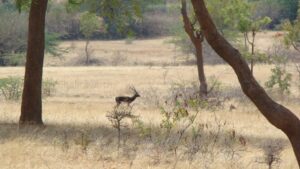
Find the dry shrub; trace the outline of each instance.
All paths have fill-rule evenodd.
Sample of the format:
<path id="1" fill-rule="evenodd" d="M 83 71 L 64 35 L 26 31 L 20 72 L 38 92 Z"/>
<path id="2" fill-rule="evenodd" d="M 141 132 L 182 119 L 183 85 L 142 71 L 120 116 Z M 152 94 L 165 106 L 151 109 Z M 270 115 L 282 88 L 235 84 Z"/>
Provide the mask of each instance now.
<path id="1" fill-rule="evenodd" d="M 261 149 L 263 150 L 264 154 L 260 159 L 256 160 L 256 162 L 267 165 L 269 169 L 276 167 L 281 168 L 279 167 L 281 160 L 281 153 L 284 149 L 285 147 L 284 143 L 283 143 L 279 141 L 275 141 L 273 142 L 265 143 L 261 145 Z"/>
<path id="2" fill-rule="evenodd" d="M 118 107 L 114 107 L 114 108 L 112 111 L 108 112 L 106 116 L 110 122 L 113 128 L 115 128 L 118 132 L 118 151 L 120 147 L 121 135 L 121 129 L 128 126 L 127 125 L 124 121 L 126 119 L 133 119 L 137 117 L 138 116 L 133 115 L 132 110 L 133 107 L 131 106 L 116 106 Z"/>

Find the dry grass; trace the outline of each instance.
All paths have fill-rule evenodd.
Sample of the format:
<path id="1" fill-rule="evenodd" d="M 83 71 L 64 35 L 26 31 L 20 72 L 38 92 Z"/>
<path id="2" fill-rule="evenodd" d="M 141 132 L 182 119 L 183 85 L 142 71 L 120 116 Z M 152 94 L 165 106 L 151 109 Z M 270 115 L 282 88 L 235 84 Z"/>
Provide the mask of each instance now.
<path id="1" fill-rule="evenodd" d="M 135 40 L 130 44 L 126 43 L 126 40 L 102 41 L 91 41 L 89 48 L 91 55 L 92 65 L 111 66 L 133 66 L 142 65 L 151 67 L 152 66 L 166 66 L 184 64 L 188 64 L 193 63 L 194 57 L 195 56 L 182 54 L 178 48 L 174 44 L 170 43 L 171 37 L 161 37 L 163 38 L 140 40 Z M 84 65 L 85 57 L 84 49 L 85 45 L 85 41 L 66 41 L 60 44 L 63 49 L 68 49 L 68 53 L 64 54 L 63 58 L 59 59 L 60 58 L 46 57 L 45 64 L 49 66 L 77 66 Z M 257 34 L 256 38 L 256 50 L 265 51 L 269 50 L 275 42 L 279 42 L 281 38 L 275 38 L 276 32 L 269 32 L 261 32 Z M 220 62 L 218 57 L 210 52 L 206 52 L 212 56 L 204 56 L 205 60 L 209 63 L 214 62 Z"/>
<path id="2" fill-rule="evenodd" d="M 135 102 L 134 111 L 144 121 L 145 125 L 151 125 L 154 133 L 159 132 L 159 124 L 161 120 L 160 110 L 151 105 L 147 96 L 156 92 L 162 95 L 168 95 L 168 90 L 173 83 L 189 83 L 196 80 L 196 69 L 192 67 L 105 67 L 67 67 L 63 68 L 47 67 L 45 71 L 45 77 L 58 81 L 57 91 L 54 96 L 44 100 L 44 121 L 47 128 L 39 129 L 31 128 L 19 129 L 16 124 L 19 116 L 20 103 L 1 101 L 0 119 L 1 123 L 0 134 L 0 162 L 1 168 L 105 168 L 173 168 L 176 160 L 176 168 L 266 168 L 266 164 L 260 163 L 263 156 L 263 146 L 276 143 L 286 147 L 281 154 L 280 168 L 297 168 L 296 161 L 286 137 L 279 131 L 273 127 L 261 116 L 253 105 L 242 103 L 235 99 L 230 102 L 236 105 L 237 109 L 230 112 L 227 103 L 224 108 L 215 111 L 216 119 L 226 123 L 219 134 L 220 140 L 225 137 L 227 132 L 234 130 L 237 136 L 231 148 L 235 153 L 233 160 L 225 153 L 226 145 L 224 141 L 220 141 L 215 148 L 210 149 L 209 154 L 201 152 L 195 154 L 192 161 L 186 157 L 183 143 L 179 151 L 180 157 L 176 159 L 173 152 L 165 149 L 158 144 L 159 134 L 153 134 L 155 138 L 151 140 L 139 135 L 130 122 L 128 128 L 123 132 L 124 142 L 119 153 L 117 152 L 116 141 L 117 137 L 116 132 L 110 125 L 105 115 L 114 105 L 114 97 L 123 94 L 130 94 L 127 87 L 132 84 L 139 90 L 142 97 Z M 205 66 L 208 76 L 216 75 L 222 81 L 223 85 L 238 86 L 237 79 L 229 67 L 220 65 L 221 66 Z M 203 110 L 197 120 L 197 124 L 207 124 L 211 126 L 211 132 L 216 132 L 215 116 L 211 111 Z M 270 66 L 262 65 L 257 67 L 256 76 L 260 82 L 264 82 L 268 76 Z M 23 68 L 0 68 L 1 77 L 23 74 Z M 295 112 L 299 112 L 300 107 L 294 102 L 284 103 Z M 241 135 L 246 141 L 246 146 L 242 145 L 238 140 Z M 267 72 L 263 74 L 258 72 Z M 86 140 L 88 144 L 84 145 Z"/>
<path id="3" fill-rule="evenodd" d="M 297 163 L 290 145 L 285 135 L 280 131 L 269 124 L 266 120 L 248 100 L 242 97 L 236 75 L 227 65 L 205 66 L 207 76 L 215 76 L 222 82 L 222 93 L 230 92 L 231 99 L 225 102 L 223 107 L 213 110 L 201 110 L 194 124 L 194 129 L 202 129 L 197 136 L 199 140 L 192 144 L 193 131 L 191 127 L 178 145 L 176 154 L 170 145 L 176 136 L 176 130 L 180 129 L 181 123 L 172 132 L 170 137 L 166 139 L 164 131 L 159 127 L 163 117 L 157 103 L 163 104 L 165 100 L 170 95 L 172 86 L 179 84 L 189 85 L 197 80 L 197 72 L 194 66 L 165 66 L 181 62 L 180 58 L 174 57 L 180 55 L 174 51 L 174 46 L 165 43 L 166 38 L 151 40 L 139 40 L 127 45 L 124 41 L 106 41 L 91 43 L 94 57 L 104 63 L 110 62 L 117 57 L 123 55 L 126 59 L 116 65 L 122 65 L 117 67 L 45 67 L 44 72 L 44 78 L 49 78 L 58 82 L 55 94 L 43 100 L 43 118 L 46 128 L 19 128 L 17 124 L 20 112 L 20 103 L 1 100 L 0 105 L 0 169 L 58 169 L 62 168 L 83 169 L 123 169 L 131 168 L 135 169 L 146 168 L 150 169 L 193 168 L 231 169 L 250 168 L 268 168 L 263 161 L 271 145 L 278 145 L 284 149 L 279 153 L 280 161 L 275 167 L 289 169 L 297 168 Z M 134 85 L 142 97 L 135 100 L 133 110 L 134 114 L 139 116 L 143 123 L 145 131 L 150 132 L 150 136 L 137 129 L 129 119 L 122 133 L 122 144 L 119 153 L 117 149 L 117 132 L 110 124 L 105 114 L 115 106 L 114 97 L 120 95 L 130 95 L 129 85 Z M 51 58 L 46 58 L 46 65 L 60 66 L 73 64 L 83 53 L 83 42 L 64 42 L 61 47 L 72 47 L 62 60 Z M 299 116 L 300 108 L 297 97 L 299 93 L 297 86 L 293 83 L 292 96 L 280 101 Z M 255 70 L 255 76 L 262 85 L 267 80 L 270 74 L 271 65 L 256 65 Z M 10 76 L 23 76 L 25 68 L 0 68 L 0 78 Z M 270 39 L 275 34 L 271 32 L 259 34 L 258 46 L 263 50 L 272 46 Z M 296 77 L 296 70 L 290 65 L 289 70 Z M 202 147 L 198 151 L 193 153 L 187 150 L 193 150 L 198 146 Z M 237 109 L 230 111 L 230 104 L 234 104 Z M 123 65 L 140 65 L 132 67 Z"/>

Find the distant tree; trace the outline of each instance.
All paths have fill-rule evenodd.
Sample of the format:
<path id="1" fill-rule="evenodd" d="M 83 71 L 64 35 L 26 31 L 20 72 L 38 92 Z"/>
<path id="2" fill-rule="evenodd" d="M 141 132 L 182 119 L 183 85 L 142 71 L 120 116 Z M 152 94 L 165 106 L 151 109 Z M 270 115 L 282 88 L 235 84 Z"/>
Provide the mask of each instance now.
<path id="1" fill-rule="evenodd" d="M 210 16 L 208 11 L 205 5 L 204 0 L 191 0 L 198 20 L 201 26 L 206 39 L 212 47 L 234 70 L 236 74 L 241 85 L 243 91 L 250 99 L 269 122 L 276 127 L 281 130 L 286 134 L 290 141 L 297 159 L 299 167 L 300 165 L 300 120 L 295 114 L 285 107 L 277 103 L 270 98 L 262 87 L 258 83 L 252 75 L 250 70 L 246 62 L 243 58 L 239 51 L 234 48 L 218 31 Z"/>
<path id="2" fill-rule="evenodd" d="M 80 30 L 86 39 L 85 51 L 86 57 L 86 65 L 89 65 L 90 61 L 90 54 L 88 48 L 90 41 L 90 40 L 95 32 L 98 31 L 100 31 L 101 27 L 103 30 L 102 21 L 95 13 L 85 12 L 87 13 L 82 14 L 80 18 Z"/>
<path id="3" fill-rule="evenodd" d="M 248 58 L 245 58 L 250 61 L 250 66 L 251 74 L 253 75 L 254 66 L 256 61 L 260 60 L 261 57 L 258 57 L 262 55 L 258 55 L 260 54 L 255 51 L 255 39 L 258 32 L 264 27 L 270 23 L 271 23 L 271 19 L 269 17 L 265 17 L 256 19 L 253 19 L 249 17 L 242 17 L 240 21 L 239 22 L 238 27 L 239 31 L 243 33 L 244 37 L 245 46 L 245 50 L 248 51 L 248 43 L 251 47 L 251 53 Z M 251 38 L 250 39 L 249 34 L 251 34 Z"/>
<path id="4" fill-rule="evenodd" d="M 143 14 L 147 11 L 150 6 L 154 6 L 156 4 L 163 4 L 164 0 L 69 0 L 71 1 L 78 2 L 77 5 L 70 4 L 66 7 L 70 10 L 88 11 L 95 14 L 103 19 L 106 26 L 107 35 L 110 38 L 122 38 L 126 37 L 129 33 L 133 32 L 134 26 L 138 23 L 143 19 Z"/>
<path id="5" fill-rule="evenodd" d="M 267 26 L 271 22 L 271 18 L 267 17 L 262 17 L 260 16 L 256 17 L 255 14 L 257 12 L 256 3 L 252 2 L 250 3 L 246 0 L 230 0 L 224 1 L 212 0 L 207 2 L 208 9 L 211 13 L 212 17 L 215 21 L 217 27 L 221 34 L 227 38 L 234 41 L 237 39 L 238 35 L 237 31 L 242 32 L 244 39 L 244 45 L 243 54 L 246 59 L 250 62 L 251 71 L 253 75 L 253 72 L 255 63 L 259 61 L 265 61 L 265 55 L 261 53 L 255 51 L 255 43 L 257 32 L 261 31 L 261 29 Z M 251 49 L 250 50 L 250 54 L 248 47 L 250 45 Z"/>
<path id="6" fill-rule="evenodd" d="M 218 29 L 222 34 L 223 35 L 231 40 L 236 40 L 237 36 L 237 31 L 239 23 L 240 20 L 245 17 L 249 17 L 250 16 L 249 9 L 250 7 L 246 0 L 229 0 L 223 1 L 215 0 L 211 0 L 207 2 L 207 7 L 211 14 L 214 19 L 215 22 Z"/>
<path id="7" fill-rule="evenodd" d="M 181 49 L 185 53 L 189 54 L 191 53 L 195 55 L 196 57 L 198 69 L 198 75 L 200 83 L 200 91 L 201 95 L 207 93 L 207 87 L 205 75 L 203 67 L 203 58 L 202 54 L 203 42 L 204 38 L 203 38 L 201 29 L 197 20 L 193 15 L 189 17 L 186 10 L 186 0 L 181 1 L 183 22 L 185 34 L 181 33 L 184 31 L 180 28 L 174 27 L 172 30 L 175 37 L 170 41 Z M 215 0 L 211 0 L 207 2 L 208 4 L 209 10 L 213 16 L 215 22 L 219 31 L 225 36 L 231 40 L 236 41 L 239 31 L 238 32 L 240 21 L 244 18 L 250 18 L 250 5 L 244 0 L 231 0 L 223 1 Z"/>

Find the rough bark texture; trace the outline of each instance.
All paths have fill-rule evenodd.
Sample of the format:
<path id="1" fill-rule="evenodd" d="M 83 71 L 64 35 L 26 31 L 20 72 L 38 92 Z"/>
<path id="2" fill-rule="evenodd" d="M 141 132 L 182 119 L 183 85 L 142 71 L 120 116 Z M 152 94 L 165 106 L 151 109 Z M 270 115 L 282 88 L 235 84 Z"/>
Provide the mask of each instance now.
<path id="1" fill-rule="evenodd" d="M 251 74 L 251 72 L 246 62 L 242 57 L 238 50 L 232 47 L 228 41 L 219 34 L 211 18 L 205 5 L 204 0 L 191 0 L 198 20 L 202 28 L 204 34 L 208 42 L 217 53 L 233 68 L 238 78 L 241 85 L 243 91 L 251 100 L 270 123 L 285 133 L 289 139 L 291 143 L 299 165 L 300 167 L 300 122 L 299 118 L 288 109 L 272 100 L 266 93 L 264 89 L 260 86 Z"/>
<path id="2" fill-rule="evenodd" d="M 33 0 L 31 4 L 29 18 L 29 22 L 28 43 L 26 61 L 25 75 L 23 92 L 22 99 L 21 114 L 19 122 L 21 124 L 43 124 L 42 119 L 42 94 L 41 90 L 42 86 L 43 62 L 44 60 L 45 36 L 44 32 L 45 26 L 45 18 L 47 7 L 48 0 Z"/>
<path id="3" fill-rule="evenodd" d="M 207 84 L 204 69 L 203 58 L 202 43 L 204 39 L 201 31 L 197 31 L 194 27 L 189 18 L 187 13 L 186 0 L 181 0 L 181 6 L 182 4 L 181 12 L 183 19 L 185 32 L 187 33 L 195 48 L 196 52 L 195 56 L 196 56 L 197 63 L 198 77 L 200 84 L 200 96 L 206 96 L 207 94 Z"/>

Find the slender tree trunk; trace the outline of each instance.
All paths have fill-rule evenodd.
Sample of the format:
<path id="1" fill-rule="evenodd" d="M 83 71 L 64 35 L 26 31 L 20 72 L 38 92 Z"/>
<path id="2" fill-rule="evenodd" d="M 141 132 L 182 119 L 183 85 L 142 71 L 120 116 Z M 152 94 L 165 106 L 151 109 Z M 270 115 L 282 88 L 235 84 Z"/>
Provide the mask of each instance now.
<path id="1" fill-rule="evenodd" d="M 90 58 L 88 48 L 90 41 L 88 40 L 87 39 L 85 47 L 86 59 L 86 65 L 89 65 L 90 61 Z"/>
<path id="2" fill-rule="evenodd" d="M 252 76 L 254 71 L 255 57 L 255 50 L 254 52 L 255 48 L 255 38 L 256 34 L 255 31 L 252 31 L 252 35 L 251 50 L 251 67 L 250 69 L 251 71 Z"/>
<path id="3" fill-rule="evenodd" d="M 281 130 L 286 134 L 289 139 L 291 143 L 299 165 L 300 167 L 300 120 L 295 114 L 285 107 L 277 103 L 270 98 L 265 91 L 258 83 L 252 75 L 250 70 L 246 62 L 242 57 L 239 51 L 232 46 L 224 37 L 220 35 L 215 26 L 211 18 L 205 5 L 204 0 L 191 0 L 193 5 L 196 16 L 202 28 L 204 34 L 208 42 L 217 53 L 221 57 L 233 68 L 238 78 L 243 91 L 250 99 L 269 122 L 276 127 Z"/>
<path id="4" fill-rule="evenodd" d="M 26 60 L 25 75 L 23 93 L 22 97 L 21 114 L 19 122 L 21 124 L 43 124 L 42 119 L 42 98 L 41 94 L 42 82 L 43 67 L 45 42 L 45 36 L 44 32 L 45 28 L 45 18 L 47 7 L 48 0 L 32 0 L 29 17 L 29 22 L 28 43 Z"/>
<path id="5" fill-rule="evenodd" d="M 195 48 L 196 52 L 195 56 L 197 61 L 198 78 L 200 83 L 200 96 L 203 97 L 207 96 L 208 93 L 207 88 L 206 78 L 205 76 L 203 58 L 202 43 L 204 39 L 201 31 L 197 31 L 194 27 L 189 18 L 187 13 L 186 0 L 181 0 L 181 6 L 182 4 L 181 13 L 183 18 L 184 28 L 186 33 L 187 33 Z"/>
<path id="6" fill-rule="evenodd" d="M 245 49 L 248 53 L 248 48 L 247 39 L 247 35 L 248 34 L 244 33 L 244 43 Z"/>
<path id="7" fill-rule="evenodd" d="M 202 47 L 202 43 L 200 43 L 200 44 L 196 46 L 196 57 L 197 63 L 198 77 L 200 84 L 200 96 L 204 97 L 207 96 L 208 93 L 207 88 L 207 84 L 204 70 L 203 55 Z"/>

